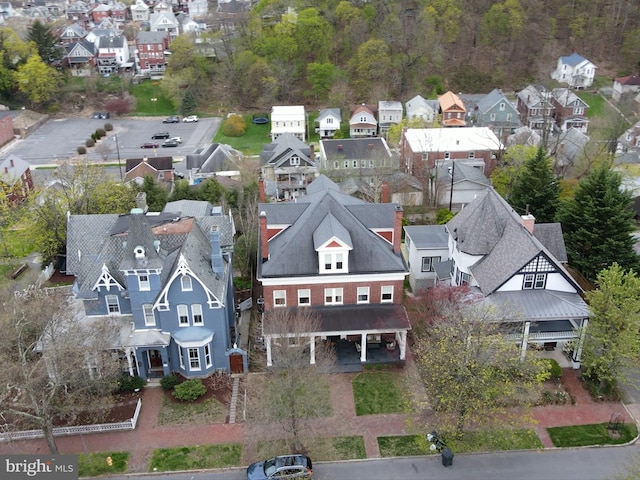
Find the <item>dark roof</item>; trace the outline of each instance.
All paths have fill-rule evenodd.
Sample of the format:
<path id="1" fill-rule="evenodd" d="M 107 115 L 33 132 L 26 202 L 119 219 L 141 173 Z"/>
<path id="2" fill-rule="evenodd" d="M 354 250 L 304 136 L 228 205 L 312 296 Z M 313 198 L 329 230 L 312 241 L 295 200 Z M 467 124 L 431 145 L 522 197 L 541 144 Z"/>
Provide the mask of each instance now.
<path id="1" fill-rule="evenodd" d="M 374 137 L 368 138 L 335 139 L 321 140 L 321 148 L 327 160 L 360 159 L 374 159 L 393 158 L 384 138 Z"/>
<path id="2" fill-rule="evenodd" d="M 126 172 L 131 170 L 138 165 L 143 162 L 145 162 L 157 170 L 162 171 L 173 170 L 173 158 L 170 156 L 165 156 L 161 157 L 154 157 L 132 158 L 126 160 Z"/>

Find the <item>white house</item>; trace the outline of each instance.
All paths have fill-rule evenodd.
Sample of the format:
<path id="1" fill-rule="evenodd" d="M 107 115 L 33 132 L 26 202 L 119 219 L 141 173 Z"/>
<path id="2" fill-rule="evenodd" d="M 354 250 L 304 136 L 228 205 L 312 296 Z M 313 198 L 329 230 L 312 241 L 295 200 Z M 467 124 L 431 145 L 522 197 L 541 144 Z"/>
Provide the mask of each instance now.
<path id="1" fill-rule="evenodd" d="M 350 128 L 350 137 L 352 138 L 371 137 L 376 136 L 378 128 L 378 123 L 371 109 L 364 104 L 356 106 L 353 111 L 349 120 Z"/>
<path id="2" fill-rule="evenodd" d="M 594 64 L 577 53 L 574 53 L 568 56 L 561 56 L 558 60 L 557 66 L 555 70 L 551 72 L 551 77 L 561 83 L 565 83 L 574 88 L 587 88 L 592 85 L 597 67 Z"/>
<path id="3" fill-rule="evenodd" d="M 451 208 L 454 210 L 460 210 L 475 199 L 480 193 L 491 186 L 491 182 L 483 173 L 481 169 L 467 164 L 463 161 L 445 161 L 438 164 L 434 170 L 434 174 L 430 179 L 431 198 L 437 199 L 437 206 L 445 208 Z"/>
<path id="4" fill-rule="evenodd" d="M 629 76 L 616 78 L 613 83 L 612 98 L 613 100 L 618 101 L 621 99 L 622 95 L 629 93 L 636 93 L 640 91 L 640 76 L 634 74 Z"/>
<path id="5" fill-rule="evenodd" d="M 145 22 L 149 20 L 150 10 L 148 5 L 142 0 L 137 0 L 134 4 L 130 6 L 131 15 L 134 22 Z"/>
<path id="6" fill-rule="evenodd" d="M 321 138 L 333 138 L 336 131 L 340 129 L 341 117 L 340 108 L 328 108 L 320 111 L 318 116 L 315 121 L 316 125 L 315 132 L 319 134 Z"/>
<path id="7" fill-rule="evenodd" d="M 379 134 L 385 137 L 387 133 L 392 125 L 401 123 L 403 116 L 403 107 L 401 102 L 397 101 L 378 101 L 378 116 Z"/>
<path id="8" fill-rule="evenodd" d="M 271 136 L 272 142 L 284 133 L 291 133 L 300 140 L 306 142 L 306 112 L 304 106 L 273 106 L 271 112 Z"/>
<path id="9" fill-rule="evenodd" d="M 406 117 L 409 120 L 417 118 L 421 119 L 426 124 L 431 124 L 435 121 L 439 107 L 437 100 L 428 101 L 420 95 L 417 95 L 405 103 Z"/>
<path id="10" fill-rule="evenodd" d="M 447 244 L 448 234 L 444 225 L 423 225 L 419 226 L 404 226 L 405 240 L 402 251 L 409 268 L 409 282 L 413 292 L 417 292 L 434 286 L 437 282 L 436 265 L 449 259 L 449 252 Z"/>
<path id="11" fill-rule="evenodd" d="M 179 29 L 180 25 L 174 14 L 170 12 L 162 12 L 160 13 L 155 13 L 151 14 L 149 19 L 150 23 L 150 31 L 168 32 L 171 38 L 172 39 L 178 36 L 180 32 Z"/>

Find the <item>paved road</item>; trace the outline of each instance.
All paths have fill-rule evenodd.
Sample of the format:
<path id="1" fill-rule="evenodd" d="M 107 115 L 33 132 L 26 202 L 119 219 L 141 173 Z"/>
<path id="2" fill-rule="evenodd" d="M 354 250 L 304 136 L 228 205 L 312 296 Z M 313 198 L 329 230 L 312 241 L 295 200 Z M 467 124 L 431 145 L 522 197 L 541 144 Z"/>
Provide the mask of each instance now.
<path id="1" fill-rule="evenodd" d="M 453 467 L 443 467 L 438 455 L 430 456 L 344 462 L 317 463 L 314 467 L 314 480 L 467 480 L 608 480 L 618 473 L 623 472 L 625 465 L 633 461 L 640 462 L 640 446 L 632 446 L 532 451 L 515 451 L 499 453 L 458 455 L 454 459 Z M 224 471 L 194 472 L 161 475 L 149 474 L 144 477 L 160 480 L 245 480 L 245 469 L 229 469 Z M 124 480 L 132 477 L 109 477 L 113 480 Z"/>
<path id="2" fill-rule="evenodd" d="M 110 142 L 111 152 L 108 158 L 109 162 L 117 161 L 117 151 L 119 146 L 121 160 L 145 156 L 162 155 L 183 156 L 211 141 L 221 122 L 221 118 L 204 118 L 196 123 L 162 124 L 163 117 L 149 117 L 140 119 L 111 119 L 107 121 L 113 125 L 114 129 L 103 142 Z M 49 120 L 25 139 L 15 141 L 1 153 L 5 154 L 10 152 L 21 157 L 32 165 L 42 165 L 66 159 L 76 155 L 76 148 L 84 143 L 96 129 L 102 127 L 106 120 L 70 118 Z M 183 143 L 177 148 L 139 149 L 142 143 L 150 141 L 153 133 L 167 130 L 171 136 L 182 136 Z M 91 161 L 104 161 L 103 157 L 90 148 L 86 158 Z M 117 134 L 117 146 L 113 134 Z M 163 140 L 156 141 L 161 145 Z"/>

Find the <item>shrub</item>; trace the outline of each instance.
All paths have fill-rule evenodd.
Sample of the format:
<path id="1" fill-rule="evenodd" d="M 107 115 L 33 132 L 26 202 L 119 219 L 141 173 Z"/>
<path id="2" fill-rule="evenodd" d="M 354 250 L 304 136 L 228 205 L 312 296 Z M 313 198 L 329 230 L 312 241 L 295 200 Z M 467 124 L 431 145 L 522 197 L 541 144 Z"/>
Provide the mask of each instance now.
<path id="1" fill-rule="evenodd" d="M 95 144 L 95 139 L 93 138 L 90 138 L 86 140 L 85 145 L 87 147 L 93 147 Z M 93 133 L 92 136 L 93 137 Z"/>
<path id="2" fill-rule="evenodd" d="M 225 136 L 234 137 L 239 137 L 245 134 L 247 126 L 245 119 L 241 115 L 235 114 L 230 114 L 227 119 L 223 122 L 222 132 Z"/>
<path id="3" fill-rule="evenodd" d="M 145 384 L 145 380 L 138 376 L 134 376 L 124 375 L 119 379 L 119 389 L 122 391 L 134 391 L 142 388 Z"/>
<path id="4" fill-rule="evenodd" d="M 175 386 L 173 394 L 176 398 L 182 401 L 194 401 L 205 394 L 207 390 L 205 386 L 200 379 L 191 379 L 183 382 Z"/>
<path id="5" fill-rule="evenodd" d="M 128 97 L 122 97 L 112 98 L 106 101 L 104 105 L 104 109 L 109 112 L 113 114 L 120 115 L 127 114 L 131 112 L 135 103 L 132 98 L 127 96 Z"/>
<path id="6" fill-rule="evenodd" d="M 447 209 L 440 208 L 442 209 L 438 209 L 436 216 L 436 222 L 439 226 L 440 225 L 446 224 L 449 220 L 455 216 L 456 215 Z"/>
<path id="7" fill-rule="evenodd" d="M 555 380 L 559 380 L 562 376 L 562 369 L 558 362 L 554 359 L 546 359 L 547 363 L 548 364 L 547 369 L 550 374 L 550 379 Z"/>
<path id="8" fill-rule="evenodd" d="M 108 132 L 113 130 L 113 125 L 110 123 L 105 123 L 103 128 L 104 128 L 105 131 Z"/>
<path id="9" fill-rule="evenodd" d="M 77 149 L 77 153 L 81 155 L 82 155 L 86 154 L 87 151 L 85 146 L 78 146 Z"/>
<path id="10" fill-rule="evenodd" d="M 98 128 L 95 133 L 98 138 L 103 138 L 105 135 L 106 137 L 106 131 L 102 128 Z"/>
<path id="11" fill-rule="evenodd" d="M 161 387 L 165 390 L 171 390 L 175 388 L 179 383 L 180 385 L 180 378 L 175 375 L 168 375 L 163 377 L 160 381 L 160 383 Z"/>

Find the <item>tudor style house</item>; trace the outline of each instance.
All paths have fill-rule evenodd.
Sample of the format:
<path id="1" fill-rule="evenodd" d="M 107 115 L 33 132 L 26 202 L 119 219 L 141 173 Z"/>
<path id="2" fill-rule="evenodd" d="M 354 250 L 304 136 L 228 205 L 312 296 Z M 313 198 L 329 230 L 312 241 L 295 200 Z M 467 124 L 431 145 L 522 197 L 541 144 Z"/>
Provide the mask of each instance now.
<path id="1" fill-rule="evenodd" d="M 466 109 L 463 102 L 457 95 L 450 91 L 438 96 L 439 107 L 441 115 L 441 122 L 443 127 L 462 127 L 466 126 L 465 116 L 466 118 Z"/>
<path id="2" fill-rule="evenodd" d="M 410 324 L 402 303 L 403 283 L 408 271 L 400 251 L 403 211 L 399 205 L 388 203 L 371 204 L 341 193 L 339 187 L 322 174 L 307 187 L 307 195 L 295 202 L 259 203 L 259 236 L 257 278 L 263 288 L 264 306 L 262 328 L 268 367 L 277 353 L 278 339 L 287 337 L 288 331 L 274 331 L 269 321 L 271 311 L 282 308 L 309 308 L 319 317 L 319 330 L 308 333 L 310 363 L 315 363 L 314 346 L 317 342 L 330 342 L 335 346 L 340 367 L 360 370 L 362 364 L 380 362 L 403 362 L 406 356 L 407 336 Z"/>
<path id="3" fill-rule="evenodd" d="M 435 265 L 439 281 L 455 286 L 466 285 L 484 302 L 502 315 L 510 333 L 508 337 L 521 346 L 521 356 L 525 355 L 529 345 L 553 349 L 578 340 L 588 324 L 589 310 L 581 295 L 583 291 L 565 267 L 567 257 L 560 224 L 536 224 L 532 215 L 519 216 L 493 188 L 488 188 L 446 224 L 449 260 Z M 571 353 L 574 368 L 579 368 L 580 348 Z"/>
<path id="4" fill-rule="evenodd" d="M 340 108 L 328 108 L 320 111 L 318 116 L 315 121 L 316 126 L 315 131 L 322 138 L 333 138 L 337 130 L 340 130 L 341 118 Z"/>
<path id="5" fill-rule="evenodd" d="M 271 120 L 271 140 L 274 141 L 281 135 L 285 133 L 289 133 L 293 135 L 303 142 L 306 142 L 307 130 L 307 120 L 306 111 L 304 106 L 272 106 L 270 118 Z"/>
<path id="6" fill-rule="evenodd" d="M 350 128 L 350 137 L 352 138 L 373 137 L 377 135 L 378 125 L 373 109 L 366 105 L 362 104 L 351 108 L 351 113 L 349 122 Z"/>
<path id="7" fill-rule="evenodd" d="M 597 67 L 593 63 L 576 53 L 570 55 L 559 57 L 557 64 L 556 69 L 551 72 L 551 78 L 566 84 L 572 88 L 587 88 L 592 85 Z"/>
<path id="8" fill-rule="evenodd" d="M 553 115 L 555 119 L 555 124 L 560 131 L 564 132 L 571 128 L 573 128 L 585 134 L 587 133 L 589 121 L 587 113 L 590 106 L 568 88 L 554 88 L 551 92 L 551 101 L 554 108 Z"/>
<path id="9" fill-rule="evenodd" d="M 247 353 L 235 347 L 232 335 L 235 319 L 231 259 L 234 232 L 233 219 L 218 210 L 216 215 L 192 217 L 174 211 L 146 214 L 144 208 L 136 208 L 128 215 L 69 215 L 67 227 L 67 273 L 76 276 L 72 290 L 76 298 L 82 301 L 87 320 L 99 321 L 101 317 L 110 316 L 120 321 L 120 345 L 113 346 L 124 352 L 129 373 L 146 379 L 163 377 L 175 372 L 187 378 L 205 377 L 217 371 L 243 372 L 247 370 Z M 138 196 L 138 205 L 145 207 L 144 196 Z"/>
<path id="10" fill-rule="evenodd" d="M 283 133 L 273 143 L 264 146 L 260 156 L 260 168 L 266 194 L 281 200 L 294 200 L 306 193 L 307 185 L 318 176 L 319 170 L 313 157 L 312 149 L 306 144 L 290 133 Z"/>

